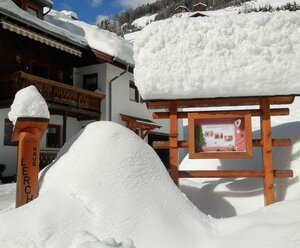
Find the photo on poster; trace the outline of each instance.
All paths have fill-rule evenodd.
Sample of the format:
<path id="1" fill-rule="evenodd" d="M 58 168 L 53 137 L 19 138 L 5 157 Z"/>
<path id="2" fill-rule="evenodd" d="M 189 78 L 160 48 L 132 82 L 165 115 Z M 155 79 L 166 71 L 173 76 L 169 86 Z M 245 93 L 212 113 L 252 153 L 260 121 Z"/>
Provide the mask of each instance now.
<path id="1" fill-rule="evenodd" d="M 252 151 L 251 124 L 250 116 L 245 115 L 222 115 L 218 116 L 214 115 L 197 115 L 197 113 L 192 113 L 189 117 L 189 126 L 189 142 L 193 147 L 188 149 L 192 152 L 192 156 L 203 156 L 200 154 L 220 154 L 239 153 L 239 157 L 248 156 Z"/>

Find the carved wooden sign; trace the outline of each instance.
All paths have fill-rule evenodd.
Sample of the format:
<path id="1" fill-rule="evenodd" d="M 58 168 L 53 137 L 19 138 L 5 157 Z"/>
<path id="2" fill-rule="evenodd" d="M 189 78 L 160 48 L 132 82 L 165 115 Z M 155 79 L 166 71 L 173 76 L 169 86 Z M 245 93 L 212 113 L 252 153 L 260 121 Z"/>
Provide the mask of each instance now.
<path id="1" fill-rule="evenodd" d="M 40 118 L 18 118 L 12 136 L 12 141 L 19 141 L 18 148 L 18 158 L 17 179 L 16 202 L 16 207 L 20 207 L 38 197 L 38 175 L 39 171 L 40 149 L 40 141 L 48 125 L 48 119 Z"/>
<path id="2" fill-rule="evenodd" d="M 230 113 L 222 114 L 212 114 L 188 113 L 189 139 L 189 158 L 248 158 L 252 157 L 252 141 L 251 118 L 251 114 L 234 114 Z"/>

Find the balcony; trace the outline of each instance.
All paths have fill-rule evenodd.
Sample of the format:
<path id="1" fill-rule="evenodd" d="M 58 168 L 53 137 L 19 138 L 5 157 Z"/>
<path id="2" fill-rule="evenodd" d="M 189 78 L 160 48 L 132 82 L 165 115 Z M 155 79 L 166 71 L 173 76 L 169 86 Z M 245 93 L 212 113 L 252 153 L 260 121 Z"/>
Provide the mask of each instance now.
<path id="1" fill-rule="evenodd" d="M 16 72 L 8 75 L 0 76 L 0 108 L 7 108 L 12 104 L 14 97 L 17 91 L 28 86 L 33 85 L 37 88 L 48 104 L 49 108 L 51 114 L 55 114 L 68 116 L 83 120 L 96 119 L 100 119 L 101 101 L 106 95 L 93 92 L 80 88 L 68 85 L 58 82 L 36 76 L 22 72 Z"/>

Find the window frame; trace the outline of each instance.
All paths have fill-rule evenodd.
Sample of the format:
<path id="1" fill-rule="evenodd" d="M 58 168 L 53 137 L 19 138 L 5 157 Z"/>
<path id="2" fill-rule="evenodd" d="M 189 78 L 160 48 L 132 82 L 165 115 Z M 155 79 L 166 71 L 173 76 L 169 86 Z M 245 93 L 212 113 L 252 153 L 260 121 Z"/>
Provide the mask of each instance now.
<path id="1" fill-rule="evenodd" d="M 46 130 L 46 148 L 60 148 L 62 147 L 61 132 L 61 125 L 53 124 L 48 124 L 48 126 Z M 56 145 L 51 146 L 49 145 L 48 136 L 48 128 L 55 128 L 56 130 L 56 139 L 54 140 L 58 141 L 58 147 L 57 145 L 55 146 Z"/>
<path id="2" fill-rule="evenodd" d="M 12 128 L 11 129 L 10 138 L 13 132 L 14 127 L 12 122 L 8 119 L 4 119 L 4 132 L 3 145 L 6 146 L 18 146 L 18 142 L 15 142 L 11 141 L 11 138 L 9 142 L 6 138 L 5 140 L 6 125 L 9 124 L 10 124 Z"/>
<path id="3" fill-rule="evenodd" d="M 98 73 L 89 73 L 91 74 L 87 74 L 83 75 L 83 89 L 89 90 L 90 91 L 94 91 L 98 89 Z M 88 86 L 93 85 L 93 84 L 87 84 L 89 83 L 85 81 L 88 79 L 92 79 L 90 78 L 95 78 L 96 80 L 96 82 L 94 84 L 95 84 L 93 88 L 96 88 L 94 89 L 89 89 Z"/>
<path id="4" fill-rule="evenodd" d="M 138 89 L 134 83 L 134 81 L 130 80 L 129 81 L 129 100 L 133 102 L 140 103 L 140 95 Z M 131 98 L 131 90 L 134 90 L 134 99 Z"/>

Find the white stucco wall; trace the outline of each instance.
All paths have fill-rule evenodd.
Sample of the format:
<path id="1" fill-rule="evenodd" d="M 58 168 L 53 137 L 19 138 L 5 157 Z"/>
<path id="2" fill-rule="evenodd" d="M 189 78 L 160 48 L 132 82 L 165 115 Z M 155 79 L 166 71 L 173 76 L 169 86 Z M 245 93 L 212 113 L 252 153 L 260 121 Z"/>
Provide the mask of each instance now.
<path id="1" fill-rule="evenodd" d="M 17 146 L 4 146 L 4 131 L 5 119 L 8 119 L 8 115 L 9 109 L 1 109 L 0 112 L 0 163 L 4 163 L 6 165 L 7 169 L 4 171 L 3 176 L 12 176 L 16 174 L 17 156 Z M 77 121 L 77 119 L 68 117 L 67 120 L 67 129 L 66 138 L 68 139 L 79 131 L 83 127 L 88 123 L 84 122 Z M 49 124 L 55 124 L 61 126 L 61 140 L 62 142 L 63 122 L 63 117 L 56 115 L 51 115 L 50 119 Z M 46 147 L 46 136 L 44 135 L 41 141 L 41 145 L 40 149 L 50 151 L 59 151 L 59 148 L 52 148 Z"/>
<path id="2" fill-rule="evenodd" d="M 137 103 L 129 100 L 129 82 L 130 80 L 134 81 L 133 73 L 127 72 L 112 82 L 112 121 L 113 121 L 122 125 L 126 124 L 121 120 L 120 113 L 136 117 L 152 120 L 155 122 L 162 127 L 159 129 L 154 130 L 154 132 L 166 134 L 169 134 L 169 120 L 153 120 L 152 117 L 152 110 L 148 110 L 145 103 Z M 112 79 L 121 74 L 124 70 L 113 65 L 106 63 L 95 65 L 74 69 L 74 75 L 75 85 L 82 87 L 83 76 L 89 74 L 98 73 L 98 88 L 103 92 L 105 92 L 106 96 L 104 100 L 102 100 L 101 105 L 101 120 L 108 120 L 108 103 L 109 94 L 107 85 Z M 178 124 L 179 126 L 179 139 L 183 139 L 182 120 L 179 120 Z M 181 154 L 180 159 L 184 156 Z"/>
<path id="3" fill-rule="evenodd" d="M 129 72 L 127 72 L 112 82 L 112 121 L 113 121 L 122 125 L 126 124 L 120 119 L 120 113 L 136 117 L 153 120 L 152 117 L 152 111 L 148 110 L 145 103 L 137 103 L 129 100 L 129 82 L 130 80 L 134 81 L 133 74 Z M 83 82 L 83 76 L 86 75 L 96 73 L 98 74 L 98 88 L 107 95 L 101 103 L 101 120 L 108 120 L 108 103 L 109 94 L 107 85 L 112 79 L 121 74 L 124 70 L 113 65 L 106 63 L 94 65 L 74 69 L 74 85 L 82 88 Z M 169 133 L 169 125 L 168 121 L 164 120 L 154 120 L 157 124 L 163 127 L 154 131 L 162 133 Z"/>

